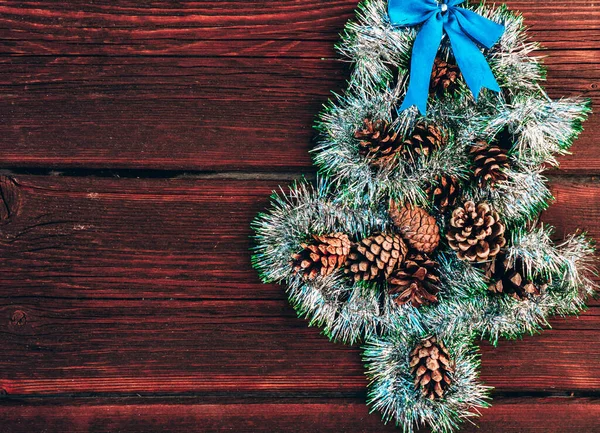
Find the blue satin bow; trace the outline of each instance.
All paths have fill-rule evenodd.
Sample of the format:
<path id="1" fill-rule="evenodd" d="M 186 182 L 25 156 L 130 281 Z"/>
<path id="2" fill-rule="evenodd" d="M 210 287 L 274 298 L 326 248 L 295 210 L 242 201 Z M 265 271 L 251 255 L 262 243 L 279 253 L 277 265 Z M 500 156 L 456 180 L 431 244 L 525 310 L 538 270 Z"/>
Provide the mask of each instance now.
<path id="1" fill-rule="evenodd" d="M 454 56 L 468 86 L 476 100 L 482 87 L 497 91 L 501 91 L 488 64 L 478 45 L 491 48 L 503 34 L 505 27 L 468 10 L 457 6 L 466 0 L 448 0 L 444 3 L 433 0 L 389 0 L 388 11 L 392 25 L 401 26 L 412 26 L 423 24 L 414 41 L 412 53 L 409 88 L 400 110 L 416 105 L 422 114 L 426 113 L 427 101 L 432 68 L 444 32 L 448 35 Z"/>

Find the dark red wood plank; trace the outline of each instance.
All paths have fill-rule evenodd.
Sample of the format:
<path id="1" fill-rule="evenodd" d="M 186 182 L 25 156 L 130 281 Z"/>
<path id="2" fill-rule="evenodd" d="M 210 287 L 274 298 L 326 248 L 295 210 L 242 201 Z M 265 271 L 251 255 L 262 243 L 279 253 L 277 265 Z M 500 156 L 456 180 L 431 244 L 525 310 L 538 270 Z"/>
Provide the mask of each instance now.
<path id="1" fill-rule="evenodd" d="M 304 393 L 361 393 L 367 385 L 359 349 L 329 342 L 315 328 L 307 328 L 306 322 L 296 318 L 284 301 L 198 301 L 68 300 L 47 298 L 3 300 L 0 306 L 4 346 L 0 361 L 2 367 L 1 388 L 7 396 L 74 394 L 104 394 L 251 393 L 267 395 L 274 393 L 290 397 Z M 597 344 L 597 329 L 600 324 L 600 314 L 596 306 L 581 319 L 571 318 L 565 330 L 561 326 L 564 319 L 553 320 L 556 329 L 516 342 L 502 342 L 497 349 L 483 344 L 483 381 L 501 392 L 594 392 L 600 385 L 596 372 L 600 366 Z"/>
<path id="2" fill-rule="evenodd" d="M 15 204 L 10 207 L 11 215 L 0 228 L 0 255 L 4 260 L 0 273 L 4 296 L 52 296 L 74 298 L 166 298 L 283 299 L 278 287 L 261 285 L 250 265 L 250 222 L 259 211 L 268 205 L 270 192 L 277 187 L 278 181 L 202 179 L 158 180 L 81 178 L 73 177 L 18 176 L 15 183 L 5 182 L 16 195 Z"/>
<path id="3" fill-rule="evenodd" d="M 0 141 L 3 151 L 0 167 L 60 167 L 163 169 L 192 170 L 242 170 L 265 171 L 311 170 L 310 148 L 314 133 L 312 126 L 316 116 L 333 91 L 343 91 L 346 77 L 345 65 L 335 60 L 284 58 L 246 58 L 14 57 L 0 59 L 0 97 L 5 103 L 0 106 Z M 600 103 L 600 88 L 596 85 L 600 70 L 593 56 L 596 51 L 555 51 L 548 62 L 551 70 L 548 86 L 551 96 L 586 95 Z M 575 146 L 576 155 L 564 160 L 563 170 L 594 174 L 598 169 L 596 134 L 600 126 L 600 117 L 594 116 L 585 125 L 587 130 Z"/>
<path id="4" fill-rule="evenodd" d="M 6 67 L 0 77 L 0 96 L 5 102 L 0 108 L 3 155 L 0 166 L 100 167 L 208 170 L 278 170 L 311 166 L 310 155 L 313 121 L 332 90 L 343 85 L 343 65 L 332 61 L 285 59 L 229 59 L 59 58 L 21 58 L 1 61 Z"/>
<path id="5" fill-rule="evenodd" d="M 366 383 L 358 349 L 330 343 L 315 329 L 308 329 L 289 307 L 281 287 L 260 284 L 249 263 L 249 222 L 267 204 L 269 191 L 284 180 L 161 179 L 153 180 L 40 176 L 17 176 L 15 180 L 3 179 L 4 210 L 1 216 L 0 327 L 5 342 L 0 357 L 0 385 L 8 395 L 46 395 L 69 393 L 281 392 L 291 396 L 301 392 L 362 392 Z M 553 320 L 554 330 L 517 342 L 503 342 L 498 350 L 484 345 L 484 381 L 502 391 L 591 391 L 600 387 L 597 375 L 600 357 L 596 343 L 600 314 L 596 306 L 579 318 Z M 544 218 L 566 229 L 593 224 L 598 219 L 600 186 L 596 180 L 556 180 L 552 188 L 559 199 Z M 599 227 L 589 227 L 593 236 L 600 236 Z M 575 222 L 570 215 L 581 215 Z"/>
<path id="6" fill-rule="evenodd" d="M 153 431 L 186 432 L 192 431 L 215 432 L 229 431 L 258 433 L 263 432 L 296 432 L 300 430 L 314 432 L 398 432 L 392 424 L 383 425 L 377 413 L 369 414 L 362 398 L 350 399 L 315 399 L 311 401 L 285 400 L 263 402 L 210 404 L 194 399 L 176 399 L 154 402 L 150 401 L 106 400 L 100 402 L 93 400 L 82 400 L 39 402 L 23 401 L 0 406 L 0 414 L 5 432 L 10 433 L 29 431 L 86 433 L 119 432 L 135 433 Z M 475 426 L 466 422 L 460 432 L 511 433 L 588 433 L 600 430 L 600 402 L 596 399 L 574 398 L 533 398 L 529 399 L 506 399 L 496 400 L 492 408 L 482 410 L 482 417 L 474 420 Z"/>
<path id="7" fill-rule="evenodd" d="M 266 3 L 251 1 L 230 1 L 178 2 L 158 1 L 144 3 L 121 0 L 117 2 L 100 2 L 74 1 L 66 2 L 32 1 L 26 2 L 4 1 L 0 7 L 0 36 L 4 42 L 1 53 L 23 55 L 200 55 L 222 55 L 261 56 L 266 55 L 323 56 L 317 53 L 330 53 L 332 44 L 348 19 L 353 18 L 357 0 L 295 2 L 288 0 L 277 0 Z M 593 0 L 549 0 L 541 4 L 535 0 L 506 2 L 510 7 L 523 13 L 535 39 L 546 43 L 549 47 L 576 48 L 596 48 L 599 37 L 600 14 Z M 297 41 L 315 41 L 315 45 L 306 44 L 298 45 Z M 315 53 L 311 51 L 312 46 L 319 47 Z"/>
<path id="8" fill-rule="evenodd" d="M 248 261 L 249 220 L 266 205 L 268 192 L 278 181 L 171 180 L 89 179 L 18 176 L 18 184 L 0 177 L 0 328 L 5 349 L 0 356 L 0 396 L 10 397 L 0 403 L 1 431 L 272 431 L 297 431 L 300 425 L 314 431 L 385 431 L 376 415 L 368 416 L 363 402 L 365 381 L 358 349 L 334 345 L 297 318 L 287 304 L 282 287 L 260 284 Z M 0 6 L 0 96 L 5 103 L 0 109 L 3 156 L 0 167 L 132 168 L 236 171 L 311 171 L 309 154 L 312 120 L 331 91 L 344 88 L 345 70 L 335 59 L 332 45 L 346 20 L 352 16 L 356 1 L 302 2 L 276 0 L 268 4 L 250 1 L 204 2 L 3 2 Z M 599 389 L 597 339 L 600 310 L 598 302 L 579 319 L 554 319 L 554 330 L 521 342 L 502 342 L 498 349 L 483 346 L 483 378 L 501 392 L 595 393 Z M 598 102 L 597 68 L 600 13 L 593 1 L 529 1 L 508 2 L 524 12 L 534 38 L 550 48 L 550 95 L 586 94 Z M 531 432 L 598 431 L 598 399 L 500 399 L 473 431 Z M 598 181 L 589 177 L 555 182 L 558 203 L 544 217 L 564 232 L 586 224 L 598 239 Z M 572 173 L 597 173 L 600 166 L 595 138 L 599 120 L 593 116 L 575 150 L 578 155 L 564 159 L 564 171 Z M 80 395 L 191 394 L 201 399 L 55 399 L 57 393 Z M 361 396 L 347 399 L 296 399 L 306 394 Z M 281 400 L 236 400 L 236 395 L 295 397 Z M 34 395 L 55 397 L 31 400 Z"/>
<path id="9" fill-rule="evenodd" d="M 20 175 L 2 183 L 4 197 L 12 197 L 0 229 L 0 255 L 3 265 L 0 271 L 0 285 L 5 288 L 4 296 L 45 296 L 49 294 L 62 298 L 159 298 L 282 299 L 279 287 L 260 284 L 257 276 L 250 266 L 251 229 L 250 223 L 257 213 L 267 207 L 270 193 L 280 184 L 285 186 L 291 181 L 283 177 L 279 180 L 252 180 L 251 176 L 238 180 L 210 179 L 157 179 L 153 180 Z M 554 179 L 551 188 L 557 200 L 543 216 L 543 220 L 557 227 L 557 235 L 562 236 L 580 229 L 588 230 L 594 238 L 600 239 L 600 182 L 594 178 Z"/>

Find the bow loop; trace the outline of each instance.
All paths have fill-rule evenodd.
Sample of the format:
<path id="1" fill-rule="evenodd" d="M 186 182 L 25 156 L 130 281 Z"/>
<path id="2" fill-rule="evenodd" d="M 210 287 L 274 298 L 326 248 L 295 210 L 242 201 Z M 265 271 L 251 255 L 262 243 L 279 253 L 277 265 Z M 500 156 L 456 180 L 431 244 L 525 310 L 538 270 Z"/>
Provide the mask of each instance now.
<path id="1" fill-rule="evenodd" d="M 432 0 L 388 0 L 388 12 L 391 23 L 396 26 L 411 26 L 422 25 L 415 39 L 412 52 L 409 88 L 400 110 L 416 105 L 421 113 L 425 115 L 432 67 L 444 32 L 448 35 L 455 58 L 468 86 L 477 100 L 480 91 L 483 87 L 496 91 L 501 90 L 486 60 L 479 47 L 491 48 L 503 34 L 505 27 L 469 10 L 457 6 L 465 0 L 450 0 L 443 2 Z"/>
<path id="2" fill-rule="evenodd" d="M 504 26 L 496 23 L 472 11 L 462 8 L 455 8 L 454 15 L 463 31 L 471 38 L 486 48 L 491 48 L 500 38 L 504 31 Z"/>

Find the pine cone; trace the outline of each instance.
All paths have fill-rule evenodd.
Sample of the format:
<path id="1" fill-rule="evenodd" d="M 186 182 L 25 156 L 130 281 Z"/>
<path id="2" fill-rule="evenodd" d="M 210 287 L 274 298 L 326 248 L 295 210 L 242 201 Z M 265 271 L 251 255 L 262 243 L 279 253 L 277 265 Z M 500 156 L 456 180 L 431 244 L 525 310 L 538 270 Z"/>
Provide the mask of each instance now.
<path id="1" fill-rule="evenodd" d="M 439 286 L 440 280 L 437 269 L 438 264 L 425 255 L 414 253 L 408 256 L 400 268 L 394 272 L 388 282 L 388 289 L 390 294 L 400 293 L 394 300 L 398 305 L 403 305 L 409 302 L 415 307 L 437 303 L 438 300 L 436 295 L 439 291 Z"/>
<path id="2" fill-rule="evenodd" d="M 410 246 L 418 251 L 426 253 L 431 253 L 436 249 L 439 244 L 440 238 L 439 228 L 436 219 L 421 208 L 413 205 L 406 205 L 402 208 L 398 208 L 395 202 L 391 200 L 390 205 L 389 213 L 395 227 Z"/>
<path id="3" fill-rule="evenodd" d="M 457 252 L 459 258 L 474 262 L 483 262 L 496 256 L 500 250 L 506 243 L 506 239 L 504 238 L 505 226 L 499 219 L 498 213 L 491 208 L 489 204 L 485 203 L 480 203 L 476 206 L 474 202 L 468 201 L 462 206 L 455 209 L 452 214 L 446 236 L 448 240 L 450 247 Z"/>
<path id="4" fill-rule="evenodd" d="M 485 187 L 488 185 L 493 188 L 499 182 L 507 180 L 508 177 L 504 170 L 509 169 L 509 160 L 507 150 L 500 146 L 494 143 L 488 143 L 479 139 L 470 151 L 473 161 L 474 176 L 478 181 L 480 187 Z"/>
<path id="5" fill-rule="evenodd" d="M 433 182 L 426 185 L 425 190 L 428 196 L 432 198 L 433 203 L 443 214 L 449 207 L 453 207 L 456 203 L 461 190 L 460 184 L 458 178 L 448 175 L 439 175 L 435 177 Z"/>
<path id="6" fill-rule="evenodd" d="M 394 131 L 389 124 L 382 120 L 373 121 L 369 119 L 365 119 L 363 129 L 357 130 L 354 135 L 356 139 L 360 140 L 359 146 L 359 154 L 367 158 L 371 166 L 378 167 L 384 167 L 393 165 L 396 156 L 403 146 L 403 141 L 398 132 Z"/>
<path id="7" fill-rule="evenodd" d="M 295 273 L 302 272 L 307 279 L 314 279 L 317 275 L 326 276 L 330 274 L 336 269 L 342 267 L 346 261 L 350 250 L 351 243 L 347 235 L 343 233 L 334 233 L 321 236 L 313 235 L 311 244 L 301 243 L 303 250 L 292 256 L 292 266 Z"/>
<path id="8" fill-rule="evenodd" d="M 439 58 L 436 58 L 434 64 L 430 84 L 430 93 L 434 94 L 440 97 L 446 92 L 451 93 L 455 92 L 459 86 L 459 81 L 462 77 L 460 70 L 457 65 L 449 63 Z"/>
<path id="9" fill-rule="evenodd" d="M 353 275 L 354 281 L 367 281 L 379 279 L 387 279 L 397 267 L 405 258 L 408 248 L 399 236 L 392 233 L 385 233 L 381 234 L 376 234 L 364 239 L 352 246 L 346 265 L 345 273 Z"/>
<path id="10" fill-rule="evenodd" d="M 452 381 L 448 374 L 454 372 L 454 364 L 450 359 L 449 352 L 441 341 L 437 341 L 436 337 L 431 337 L 424 340 L 419 344 L 415 348 L 410 354 L 410 362 L 411 372 L 415 377 L 415 388 L 421 388 L 423 396 L 432 400 L 443 397 L 444 393 Z"/>
<path id="11" fill-rule="evenodd" d="M 488 288 L 492 293 L 503 293 L 513 297 L 518 300 L 525 300 L 529 298 L 538 296 L 547 288 L 547 284 L 536 284 L 532 281 L 527 279 L 524 270 L 523 260 L 517 259 L 511 267 L 506 253 L 502 252 L 489 265 L 486 269 L 486 276 L 490 278 L 491 282 Z"/>
<path id="12" fill-rule="evenodd" d="M 402 151 L 402 155 L 411 157 L 414 155 L 422 156 L 420 155 L 428 156 L 436 149 L 441 147 L 444 139 L 442 132 L 439 128 L 432 124 L 418 123 L 413 129 L 410 136 L 406 137 L 403 143 Z"/>

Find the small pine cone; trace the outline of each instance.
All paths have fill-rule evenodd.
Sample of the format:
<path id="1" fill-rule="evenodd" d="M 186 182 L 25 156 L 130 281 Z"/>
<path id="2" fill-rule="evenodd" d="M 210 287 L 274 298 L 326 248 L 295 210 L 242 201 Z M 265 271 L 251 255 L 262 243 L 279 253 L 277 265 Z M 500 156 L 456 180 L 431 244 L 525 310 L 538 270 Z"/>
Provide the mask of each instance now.
<path id="1" fill-rule="evenodd" d="M 376 167 L 384 167 L 393 165 L 396 156 L 403 146 L 403 141 L 399 133 L 393 130 L 389 124 L 382 120 L 373 121 L 366 118 L 362 129 L 356 131 L 354 135 L 356 139 L 360 140 L 359 145 L 359 154 L 367 158 L 371 166 Z"/>
<path id="2" fill-rule="evenodd" d="M 353 276 L 354 281 L 369 281 L 379 279 L 387 279 L 397 267 L 404 259 L 407 253 L 408 248 L 399 236 L 392 233 L 384 233 L 370 236 L 353 245 L 348 256 L 345 272 Z"/>
<path id="3" fill-rule="evenodd" d="M 424 253 L 432 253 L 439 246 L 440 236 L 439 227 L 435 218 L 421 208 L 413 205 L 408 205 L 398 208 L 395 202 L 391 200 L 390 205 L 389 213 L 395 227 L 412 248 Z"/>
<path id="4" fill-rule="evenodd" d="M 413 155 L 422 156 L 428 156 L 435 150 L 442 146 L 444 138 L 441 130 L 437 127 L 435 125 L 422 123 L 417 123 L 409 136 L 405 138 L 403 142 L 402 153 L 405 156 L 412 157 Z"/>
<path id="5" fill-rule="evenodd" d="M 522 260 L 518 259 L 511 267 L 506 253 L 502 252 L 486 267 L 486 275 L 491 281 L 488 288 L 490 292 L 509 295 L 518 300 L 525 300 L 529 298 L 538 296 L 547 288 L 547 284 L 537 284 L 532 281 L 527 279 Z"/>
<path id="6" fill-rule="evenodd" d="M 449 352 L 441 341 L 437 341 L 436 337 L 431 337 L 424 340 L 416 346 L 410 354 L 409 366 L 411 367 L 411 373 L 415 378 L 415 388 L 421 388 L 423 396 L 432 400 L 443 397 L 444 393 L 452 382 L 449 373 L 454 373 L 454 364 L 450 357 Z"/>
<path id="7" fill-rule="evenodd" d="M 439 291 L 440 280 L 437 269 L 438 264 L 425 255 L 417 253 L 413 253 L 408 256 L 400 268 L 394 272 L 388 282 L 388 289 L 390 294 L 400 294 L 393 300 L 399 305 L 403 305 L 409 302 L 415 307 L 437 303 L 438 300 L 436 295 Z"/>
<path id="8" fill-rule="evenodd" d="M 434 178 L 433 182 L 426 184 L 425 191 L 432 200 L 434 205 L 443 213 L 450 207 L 454 207 L 461 192 L 460 182 L 456 177 L 448 175 L 439 175 Z"/>
<path id="9" fill-rule="evenodd" d="M 472 147 L 470 152 L 473 162 L 474 175 L 478 182 L 480 187 L 485 187 L 488 185 L 493 188 L 498 182 L 506 181 L 508 177 L 504 170 L 509 169 L 509 159 L 506 149 L 494 143 L 488 143 L 482 140 L 478 140 Z"/>
<path id="10" fill-rule="evenodd" d="M 499 215 L 486 203 L 480 203 L 476 205 L 473 201 L 468 201 L 462 206 L 455 209 L 452 214 L 446 236 L 451 248 L 457 252 L 459 258 L 473 262 L 483 262 L 495 257 L 506 244 L 506 239 L 504 238 L 505 226 L 499 219 Z"/>
<path id="11" fill-rule="evenodd" d="M 446 92 L 451 93 L 455 92 L 459 86 L 459 81 L 462 77 L 459 67 L 455 64 L 451 64 L 439 58 L 436 58 L 434 64 L 430 84 L 430 93 L 434 94 L 440 97 Z"/>
<path id="12" fill-rule="evenodd" d="M 330 274 L 336 269 L 341 267 L 345 264 L 348 255 L 350 251 L 351 243 L 347 235 L 343 233 L 335 233 L 320 236 L 314 235 L 311 243 L 307 244 L 305 243 L 301 244 L 303 250 L 292 256 L 292 266 L 295 274 L 302 272 L 307 279 L 314 279 L 317 275 L 326 276 Z"/>

